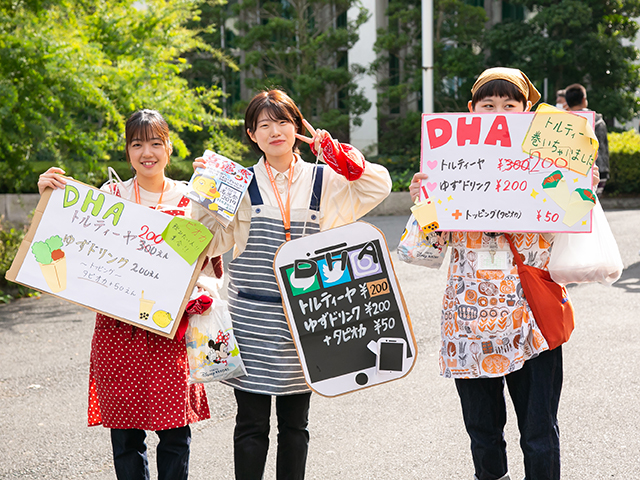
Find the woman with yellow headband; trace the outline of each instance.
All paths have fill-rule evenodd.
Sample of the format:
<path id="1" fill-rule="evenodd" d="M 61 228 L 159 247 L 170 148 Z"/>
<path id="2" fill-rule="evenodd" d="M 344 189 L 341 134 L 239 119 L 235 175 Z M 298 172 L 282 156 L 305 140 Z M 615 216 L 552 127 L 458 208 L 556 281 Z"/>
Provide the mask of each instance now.
<path id="1" fill-rule="evenodd" d="M 506 420 L 506 406 L 503 388 L 506 382 L 517 415 L 525 466 L 526 480 L 560 480 L 560 452 L 557 416 L 563 377 L 561 346 L 551 350 L 534 319 L 523 293 L 507 239 L 503 234 L 494 232 L 453 232 L 440 234 L 441 241 L 449 241 L 452 251 L 442 312 L 440 361 L 441 375 L 454 379 L 461 403 L 465 426 L 470 438 L 476 480 L 509 480 L 504 431 Z M 524 73 L 517 69 L 499 67 L 486 70 L 479 76 L 472 89 L 472 100 L 468 103 L 469 112 L 526 112 L 540 99 L 540 95 Z M 525 263 L 541 269 L 547 268 L 554 235 L 536 233 L 510 235 Z M 478 257 L 487 252 L 506 254 L 506 262 L 497 262 L 488 269 L 478 269 Z M 418 198 L 421 182 L 427 178 L 426 174 L 416 173 L 409 188 L 413 199 Z M 470 314 L 465 318 L 466 312 L 477 312 L 477 318 Z"/>

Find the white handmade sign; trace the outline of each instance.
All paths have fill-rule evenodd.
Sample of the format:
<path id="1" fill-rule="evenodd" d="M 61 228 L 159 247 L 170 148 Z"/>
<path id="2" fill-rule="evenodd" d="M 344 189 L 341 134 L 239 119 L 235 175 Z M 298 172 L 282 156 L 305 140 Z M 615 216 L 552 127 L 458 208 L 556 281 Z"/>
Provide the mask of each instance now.
<path id="1" fill-rule="evenodd" d="M 438 231 L 545 232 L 591 232 L 591 209 L 595 204 L 595 196 L 591 189 L 591 168 L 595 158 L 591 129 L 584 118 L 593 124 L 595 112 L 580 112 L 579 116 L 573 114 L 545 111 L 544 115 L 533 113 L 472 113 L 424 114 L 422 121 L 421 171 L 430 177 L 422 182 L 421 200 L 429 199 L 435 208 Z"/>
<path id="2" fill-rule="evenodd" d="M 284 309 L 307 383 L 317 393 L 327 396 L 334 396 L 400 378 L 408 374 L 415 362 L 417 349 L 409 317 L 383 234 L 375 227 L 364 222 L 356 222 L 351 224 L 286 242 L 277 251 L 274 261 L 274 269 L 282 296 Z"/>
<path id="3" fill-rule="evenodd" d="M 173 337 L 204 259 L 203 251 L 212 238 L 211 233 L 201 224 L 193 220 L 172 216 L 123 199 L 68 178 L 66 188 L 45 191 L 36 209 L 31 226 L 7 275 L 7 279 L 56 296 L 164 336 Z"/>

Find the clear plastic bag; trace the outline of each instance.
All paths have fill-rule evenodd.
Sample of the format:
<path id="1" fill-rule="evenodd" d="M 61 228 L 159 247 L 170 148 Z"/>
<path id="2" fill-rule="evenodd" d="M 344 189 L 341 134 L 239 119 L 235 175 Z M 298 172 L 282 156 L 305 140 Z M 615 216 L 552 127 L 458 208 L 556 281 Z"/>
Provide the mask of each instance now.
<path id="1" fill-rule="evenodd" d="M 592 231 L 588 233 L 560 233 L 555 235 L 548 268 L 552 279 L 557 283 L 564 285 L 571 283 L 585 283 L 596 282 L 607 285 L 613 284 L 621 275 L 624 267 L 617 244 L 600 203 L 596 202 L 592 215 Z"/>
<path id="2" fill-rule="evenodd" d="M 397 249 L 397 253 L 400 260 L 409 264 L 428 267 L 437 269 L 442 265 L 447 251 L 448 246 L 434 246 L 429 240 L 419 225 L 413 214 L 409 218 Z"/>
<path id="3" fill-rule="evenodd" d="M 228 309 L 227 302 L 218 298 L 213 298 L 212 307 L 201 314 L 194 314 L 189 317 L 189 325 L 185 334 L 190 373 L 189 383 L 199 383 L 217 381 L 247 375 L 233 331 L 231 318 Z"/>

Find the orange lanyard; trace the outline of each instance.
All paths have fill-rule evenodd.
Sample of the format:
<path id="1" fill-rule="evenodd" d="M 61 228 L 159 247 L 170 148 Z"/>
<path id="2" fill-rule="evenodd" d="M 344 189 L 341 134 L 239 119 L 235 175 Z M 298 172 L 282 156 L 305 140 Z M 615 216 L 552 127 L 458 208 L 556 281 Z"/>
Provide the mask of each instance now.
<path id="1" fill-rule="evenodd" d="M 265 164 L 268 175 L 282 215 L 285 232 L 286 241 L 291 241 L 290 220 L 290 193 L 294 169 L 294 165 L 295 159 L 291 164 L 289 170 L 286 207 L 284 206 L 281 198 L 273 175 L 269 164 L 265 159 Z"/>
<path id="2" fill-rule="evenodd" d="M 137 180 L 137 178 L 134 178 L 134 185 L 135 199 L 137 204 L 140 204 L 140 197 L 139 186 Z M 160 205 L 162 200 L 165 187 L 165 180 L 163 180 L 163 182 L 161 194 L 157 203 L 155 207 L 149 207 L 155 209 Z"/>

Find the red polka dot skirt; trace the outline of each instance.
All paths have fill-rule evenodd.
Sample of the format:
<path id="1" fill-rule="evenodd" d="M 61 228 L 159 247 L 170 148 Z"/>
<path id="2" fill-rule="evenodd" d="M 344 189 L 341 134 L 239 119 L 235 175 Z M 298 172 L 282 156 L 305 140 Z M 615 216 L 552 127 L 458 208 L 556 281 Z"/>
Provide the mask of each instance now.
<path id="1" fill-rule="evenodd" d="M 180 427 L 202 420 L 210 418 L 210 411 L 203 384 L 188 384 L 189 372 L 185 340 L 169 339 L 124 323 L 98 313 L 92 344 L 90 370 L 88 417 L 88 426 L 103 425 L 108 428 L 126 429 L 163 430 Z"/>

